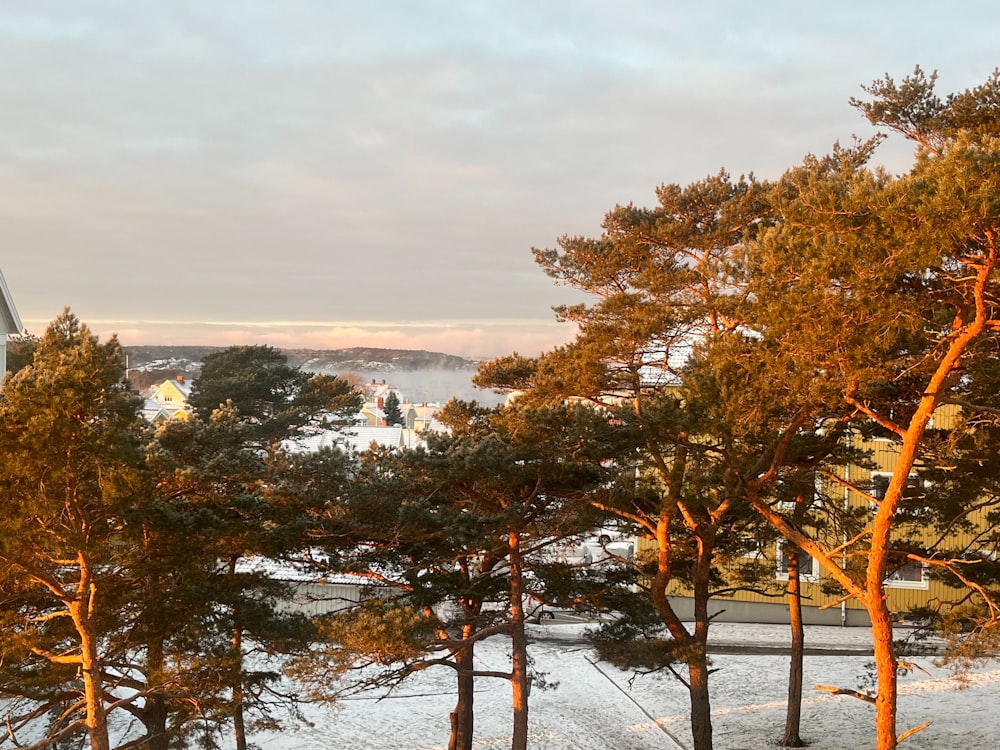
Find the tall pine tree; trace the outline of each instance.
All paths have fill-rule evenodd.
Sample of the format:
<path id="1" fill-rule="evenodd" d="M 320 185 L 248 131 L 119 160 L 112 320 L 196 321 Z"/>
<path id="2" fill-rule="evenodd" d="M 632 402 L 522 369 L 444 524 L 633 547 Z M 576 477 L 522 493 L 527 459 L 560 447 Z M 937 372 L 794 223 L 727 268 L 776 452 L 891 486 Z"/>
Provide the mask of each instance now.
<path id="1" fill-rule="evenodd" d="M 149 501 L 151 490 L 142 455 L 143 424 L 137 415 L 138 401 L 125 387 L 122 350 L 114 338 L 102 344 L 68 309 L 47 328 L 31 361 L 7 381 L 0 404 L 0 559 L 4 565 L 0 583 L 3 589 L 2 676 L 4 692 L 18 694 L 34 703 L 26 718 L 49 715 L 47 734 L 53 740 L 86 730 L 92 750 L 109 749 L 108 705 L 139 700 L 114 694 L 115 634 L 131 621 L 127 570 L 120 551 L 128 546 L 126 518 L 132 509 Z M 13 734 L 16 720 L 7 725 Z"/>

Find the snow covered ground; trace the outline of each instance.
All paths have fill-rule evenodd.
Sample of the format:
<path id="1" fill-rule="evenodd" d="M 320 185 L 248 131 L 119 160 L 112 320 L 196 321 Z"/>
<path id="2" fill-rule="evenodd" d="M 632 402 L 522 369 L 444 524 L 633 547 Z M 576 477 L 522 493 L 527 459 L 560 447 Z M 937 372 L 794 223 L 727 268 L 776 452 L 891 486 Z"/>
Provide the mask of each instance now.
<path id="1" fill-rule="evenodd" d="M 669 675 L 636 677 L 595 660 L 593 651 L 578 641 L 580 625 L 541 625 L 532 627 L 537 639 L 531 647 L 536 669 L 559 687 L 533 691 L 530 698 L 530 746 L 539 750 L 672 750 L 691 748 L 686 690 Z M 448 715 L 454 703 L 453 675 L 444 668 L 428 670 L 380 701 L 374 696 L 344 700 L 337 708 L 310 708 L 311 727 L 288 728 L 281 734 L 256 734 L 253 743 L 267 750 L 306 750 L 346 746 L 356 750 L 437 750 L 447 747 Z M 960 748 L 1000 750 L 1000 661 L 988 662 L 974 671 L 963 686 L 929 657 L 916 660 L 927 673 L 917 671 L 900 679 L 899 731 L 932 720 L 932 726 L 908 739 L 903 746 L 909 750 Z M 719 750 L 754 750 L 775 745 L 783 730 L 788 657 L 779 655 L 721 654 L 712 656 L 717 671 L 711 676 L 715 746 Z M 856 689 L 864 687 L 870 656 L 819 655 L 806 657 L 802 734 L 812 750 L 873 749 L 874 708 L 858 699 L 812 690 L 814 684 L 824 684 Z M 500 680 L 482 680 L 476 695 L 476 748 L 504 748 L 510 745 L 510 685 Z M 789 641 L 786 626 L 719 623 L 713 626 L 715 644 L 781 646 Z M 870 632 L 862 628 L 808 627 L 806 646 L 861 650 L 871 646 Z M 506 669 L 508 658 L 502 641 L 482 643 L 477 650 L 482 668 Z"/>

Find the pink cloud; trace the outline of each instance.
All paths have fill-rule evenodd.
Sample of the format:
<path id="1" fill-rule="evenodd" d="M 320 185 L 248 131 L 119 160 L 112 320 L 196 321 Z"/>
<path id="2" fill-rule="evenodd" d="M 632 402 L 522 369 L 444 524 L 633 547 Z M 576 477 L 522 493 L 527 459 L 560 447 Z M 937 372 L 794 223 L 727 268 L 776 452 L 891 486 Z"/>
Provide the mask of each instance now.
<path id="1" fill-rule="evenodd" d="M 226 346 L 244 344 L 264 344 L 280 348 L 334 349 L 358 346 L 436 351 L 475 358 L 490 358 L 515 351 L 528 355 L 534 355 L 568 342 L 576 331 L 571 325 L 534 321 L 510 321 L 444 324 L 364 324 L 268 323 L 264 324 L 164 322 L 85 321 L 102 340 L 116 332 L 123 345 L 183 345 Z M 29 329 L 40 333 L 48 323 L 30 320 Z"/>

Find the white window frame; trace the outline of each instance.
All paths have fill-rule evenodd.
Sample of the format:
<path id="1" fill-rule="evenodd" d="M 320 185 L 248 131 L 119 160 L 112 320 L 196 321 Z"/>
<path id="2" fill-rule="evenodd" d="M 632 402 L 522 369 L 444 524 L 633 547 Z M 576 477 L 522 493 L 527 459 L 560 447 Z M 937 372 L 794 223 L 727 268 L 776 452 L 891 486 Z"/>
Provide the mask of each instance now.
<path id="1" fill-rule="evenodd" d="M 819 580 L 820 574 L 820 567 L 818 561 L 807 553 L 801 550 L 800 557 L 799 577 L 800 581 L 813 583 Z M 776 579 L 786 581 L 788 580 L 787 566 L 785 563 L 785 552 L 784 548 L 786 543 L 780 541 L 776 543 L 775 551 Z"/>
<path id="2" fill-rule="evenodd" d="M 760 540 L 747 537 L 743 537 L 747 544 L 747 548 L 740 556 L 741 559 L 761 560 L 766 558 L 766 553 L 767 543 Z"/>
<path id="3" fill-rule="evenodd" d="M 869 482 L 873 485 L 866 491 L 875 501 L 869 501 L 869 507 L 874 513 L 878 508 L 878 504 L 883 499 L 885 490 L 893 475 L 893 472 L 880 471 L 876 470 L 869 473 Z M 907 487 L 903 490 L 910 489 L 924 489 L 928 483 L 918 475 L 914 473 L 909 473 L 907 480 Z M 882 491 L 882 495 L 878 496 L 873 493 L 875 477 L 886 479 L 886 486 Z M 916 483 L 911 487 L 908 483 L 912 481 Z"/>
<path id="4" fill-rule="evenodd" d="M 926 590 L 929 588 L 929 568 L 926 564 L 917 562 L 912 562 L 899 569 L 887 577 L 884 582 L 887 588 L 892 588 Z M 911 580 L 898 578 L 898 571 L 908 567 L 919 568 L 920 572 L 920 580 Z"/>

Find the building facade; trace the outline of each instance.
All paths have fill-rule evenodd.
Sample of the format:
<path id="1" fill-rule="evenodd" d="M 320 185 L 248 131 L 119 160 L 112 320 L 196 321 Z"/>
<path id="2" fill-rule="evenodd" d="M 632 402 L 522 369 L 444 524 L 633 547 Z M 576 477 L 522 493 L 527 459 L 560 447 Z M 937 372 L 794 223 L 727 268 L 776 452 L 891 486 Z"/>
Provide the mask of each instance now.
<path id="1" fill-rule="evenodd" d="M 3 275 L 0 270 L 0 374 L 6 373 L 6 345 L 8 336 L 22 333 L 24 329 Z M 2 385 L 2 378 L 0 378 L 0 385 Z"/>

